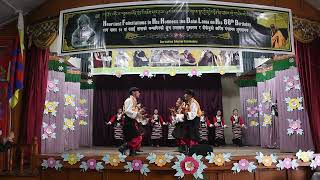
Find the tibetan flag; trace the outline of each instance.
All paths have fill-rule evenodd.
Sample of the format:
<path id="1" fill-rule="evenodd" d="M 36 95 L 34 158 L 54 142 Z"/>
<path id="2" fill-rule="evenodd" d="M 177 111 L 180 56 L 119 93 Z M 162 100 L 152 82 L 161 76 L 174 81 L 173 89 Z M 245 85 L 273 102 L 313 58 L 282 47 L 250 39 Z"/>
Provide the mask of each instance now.
<path id="1" fill-rule="evenodd" d="M 19 91 L 22 90 L 23 86 L 24 72 L 24 24 L 23 15 L 21 11 L 19 13 L 17 29 L 18 27 L 19 37 L 17 37 L 11 54 L 12 58 L 10 60 L 10 65 L 9 82 L 8 93 L 9 103 L 11 108 L 14 108 L 18 102 L 19 98 Z"/>

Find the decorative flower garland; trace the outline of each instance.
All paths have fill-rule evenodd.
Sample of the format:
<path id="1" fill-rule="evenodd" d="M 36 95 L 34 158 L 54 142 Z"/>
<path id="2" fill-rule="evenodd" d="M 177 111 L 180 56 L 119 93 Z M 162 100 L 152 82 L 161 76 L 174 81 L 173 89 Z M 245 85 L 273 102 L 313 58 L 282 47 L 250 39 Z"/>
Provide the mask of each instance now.
<path id="1" fill-rule="evenodd" d="M 155 76 L 156 75 L 154 75 L 147 69 L 146 69 L 139 75 L 141 78 L 148 77 L 146 78 L 151 78 Z"/>
<path id="2" fill-rule="evenodd" d="M 86 172 L 88 169 L 93 170 L 95 170 L 99 172 L 104 169 L 104 165 L 103 167 L 102 162 L 98 162 L 94 159 L 90 159 L 88 160 L 85 162 L 86 161 L 82 161 L 80 166 L 78 167 L 80 168 L 82 172 Z"/>
<path id="3" fill-rule="evenodd" d="M 298 120 L 287 119 L 289 123 L 289 128 L 287 129 L 287 133 L 289 136 L 294 134 L 295 133 L 299 135 L 303 135 L 304 132 L 302 128 L 301 130 L 301 122 L 302 121 Z"/>
<path id="4" fill-rule="evenodd" d="M 155 164 L 159 167 L 162 167 L 168 163 L 170 163 L 173 158 L 174 158 L 171 154 L 167 153 L 163 154 L 165 155 L 159 155 L 158 153 L 158 155 L 154 153 L 149 153 L 149 154 L 146 159 L 150 161 L 149 162 L 150 164 L 154 163 Z"/>
<path id="5" fill-rule="evenodd" d="M 52 157 L 48 158 L 47 160 L 43 160 L 42 165 L 41 163 L 42 169 L 46 170 L 44 169 L 52 168 L 57 169 L 55 170 L 60 171 L 63 166 L 60 162 L 59 160 L 56 160 Z"/>
<path id="6" fill-rule="evenodd" d="M 239 163 L 233 163 L 232 171 L 234 171 L 234 173 L 239 173 L 241 171 L 245 171 L 252 172 L 257 168 L 254 164 L 254 162 L 249 162 L 249 161 L 245 159 L 242 159 L 237 162 Z"/>
<path id="7" fill-rule="evenodd" d="M 296 155 L 298 158 L 300 160 L 305 163 L 310 162 L 314 157 L 314 152 L 309 150 L 308 151 L 304 151 L 300 150 L 296 153 Z"/>
<path id="8" fill-rule="evenodd" d="M 50 138 L 55 139 L 56 137 L 56 133 L 54 132 L 56 128 L 56 127 L 55 123 L 51 124 L 48 125 L 47 123 L 43 122 L 42 125 L 43 131 L 44 131 L 42 135 L 42 139 L 48 139 Z"/>
<path id="9" fill-rule="evenodd" d="M 269 156 L 265 155 L 261 152 L 257 153 L 256 152 L 257 156 L 255 158 L 257 159 L 258 163 L 262 164 L 267 167 L 270 167 L 273 163 L 277 163 L 277 156 L 276 156 L 272 154 Z"/>
<path id="10" fill-rule="evenodd" d="M 70 165 L 73 165 L 80 161 L 84 156 L 79 153 L 74 154 L 70 154 L 66 153 L 67 154 L 62 154 L 63 161 L 67 161 Z"/>
<path id="11" fill-rule="evenodd" d="M 120 153 L 116 154 L 105 154 L 102 159 L 103 162 L 104 160 L 105 165 L 110 164 L 110 165 L 115 167 L 119 165 L 121 162 L 124 163 L 127 156 Z"/>
<path id="12" fill-rule="evenodd" d="M 293 78 L 291 78 L 287 76 L 284 77 L 284 81 L 286 85 L 285 87 L 285 91 L 289 91 L 293 89 L 297 90 L 301 90 L 299 79 L 299 75 L 294 75 Z"/>
<path id="13" fill-rule="evenodd" d="M 295 159 L 292 160 L 291 158 L 286 158 L 283 160 L 279 160 L 277 165 L 276 166 L 278 170 L 289 169 L 296 169 L 298 166 L 297 160 Z"/>
<path id="14" fill-rule="evenodd" d="M 287 111 L 290 112 L 294 111 L 295 110 L 302 110 L 304 109 L 302 105 L 303 97 L 292 98 L 288 97 L 284 99 L 286 100 L 285 101 L 287 104 Z"/>
<path id="15" fill-rule="evenodd" d="M 202 159 L 202 155 L 198 155 L 194 154 L 190 157 L 191 156 L 186 156 L 183 154 L 176 156 L 177 160 L 172 167 L 174 169 L 177 171 L 175 175 L 173 176 L 176 176 L 180 178 L 183 178 L 185 174 L 191 174 L 197 179 L 203 179 L 203 171 L 208 167 L 200 160 Z"/>
<path id="16" fill-rule="evenodd" d="M 201 77 L 202 73 L 196 70 L 197 69 L 192 69 L 190 73 L 188 75 L 189 77 L 198 76 L 196 77 Z"/>
<path id="17" fill-rule="evenodd" d="M 230 162 L 231 153 L 229 153 L 215 154 L 212 152 L 205 157 L 208 161 L 208 163 L 212 164 L 213 163 L 218 166 L 222 166 L 225 165 L 225 162 Z"/>
<path id="18" fill-rule="evenodd" d="M 127 162 L 127 166 L 126 164 L 124 167 L 126 170 L 126 172 L 139 171 L 140 171 L 141 174 L 147 176 L 147 173 L 151 172 L 149 171 L 151 170 L 147 167 L 150 165 L 146 164 L 142 164 L 144 163 L 140 160 L 138 159 L 136 159 L 131 162 Z"/>

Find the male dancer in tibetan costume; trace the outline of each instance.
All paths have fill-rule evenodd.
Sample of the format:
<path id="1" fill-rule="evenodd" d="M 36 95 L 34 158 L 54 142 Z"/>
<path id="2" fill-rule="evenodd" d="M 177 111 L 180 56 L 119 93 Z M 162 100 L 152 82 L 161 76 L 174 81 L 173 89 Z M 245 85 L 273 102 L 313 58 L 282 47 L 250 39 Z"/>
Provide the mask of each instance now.
<path id="1" fill-rule="evenodd" d="M 189 89 L 187 89 L 184 96 L 188 106 L 187 110 L 185 113 L 184 130 L 184 137 L 183 141 L 185 142 L 187 146 L 186 152 L 188 155 L 190 147 L 194 146 L 192 145 L 197 145 L 200 140 L 199 125 L 200 127 L 200 118 L 202 114 L 199 103 L 194 99 L 195 94 L 193 90 Z"/>
<path id="2" fill-rule="evenodd" d="M 137 155 L 137 150 L 139 150 L 141 146 L 142 138 L 138 127 L 138 123 L 136 119 L 138 119 L 142 117 L 142 115 L 137 106 L 137 98 L 139 98 L 140 94 L 139 89 L 135 87 L 133 87 L 129 89 L 130 97 L 125 100 L 124 105 L 124 119 L 123 132 L 125 143 L 119 149 L 119 151 L 123 154 L 125 154 L 126 150 L 130 149 L 130 156 L 134 156 Z"/>
<path id="3" fill-rule="evenodd" d="M 233 139 L 233 144 L 240 146 L 242 146 L 242 128 L 245 127 L 244 122 L 244 120 L 238 115 L 238 111 L 239 110 L 235 109 L 233 111 L 233 115 L 230 117 L 231 125 L 232 123 Z"/>

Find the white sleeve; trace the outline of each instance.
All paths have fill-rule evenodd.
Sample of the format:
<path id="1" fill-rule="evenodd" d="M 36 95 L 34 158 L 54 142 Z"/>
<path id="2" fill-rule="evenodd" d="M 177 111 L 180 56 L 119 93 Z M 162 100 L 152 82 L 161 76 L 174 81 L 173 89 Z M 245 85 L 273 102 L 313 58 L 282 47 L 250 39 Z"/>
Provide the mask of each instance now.
<path id="1" fill-rule="evenodd" d="M 124 104 L 125 109 L 124 112 L 127 116 L 133 119 L 135 119 L 137 115 L 137 112 L 133 111 L 132 112 L 133 103 L 131 99 L 127 99 Z"/>
<path id="2" fill-rule="evenodd" d="M 188 114 L 187 119 L 190 120 L 194 120 L 192 119 L 196 118 L 197 114 L 197 105 L 195 103 L 191 103 L 190 107 L 191 111 L 189 112 L 187 112 L 187 116 Z"/>

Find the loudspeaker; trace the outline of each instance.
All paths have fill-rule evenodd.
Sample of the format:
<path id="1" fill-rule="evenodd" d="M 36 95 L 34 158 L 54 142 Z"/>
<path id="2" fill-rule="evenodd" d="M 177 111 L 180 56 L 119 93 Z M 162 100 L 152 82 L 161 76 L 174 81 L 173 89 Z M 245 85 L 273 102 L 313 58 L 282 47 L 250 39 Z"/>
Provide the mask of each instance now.
<path id="1" fill-rule="evenodd" d="M 190 156 L 194 154 L 206 156 L 208 152 L 209 153 L 212 152 L 213 148 L 212 146 L 205 144 L 198 144 L 200 145 L 195 145 L 190 148 L 189 150 L 189 154 Z"/>

